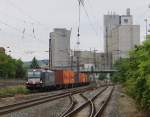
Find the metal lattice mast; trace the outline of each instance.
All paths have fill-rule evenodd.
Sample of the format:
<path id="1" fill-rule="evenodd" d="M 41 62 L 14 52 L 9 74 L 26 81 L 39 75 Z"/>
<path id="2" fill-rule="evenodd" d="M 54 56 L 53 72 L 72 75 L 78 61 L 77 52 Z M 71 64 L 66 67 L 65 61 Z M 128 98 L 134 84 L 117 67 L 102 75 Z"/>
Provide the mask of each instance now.
<path id="1" fill-rule="evenodd" d="M 78 31 L 77 38 L 78 36 L 77 41 L 77 81 L 79 81 L 80 65 L 79 57 L 80 55 L 79 56 L 80 52 L 79 50 L 80 40 L 80 22 L 81 8 L 81 0 L 78 0 L 78 8 L 79 12 L 78 16 L 79 14 L 78 19 L 79 17 L 78 21 L 79 25 L 78 23 Z"/>

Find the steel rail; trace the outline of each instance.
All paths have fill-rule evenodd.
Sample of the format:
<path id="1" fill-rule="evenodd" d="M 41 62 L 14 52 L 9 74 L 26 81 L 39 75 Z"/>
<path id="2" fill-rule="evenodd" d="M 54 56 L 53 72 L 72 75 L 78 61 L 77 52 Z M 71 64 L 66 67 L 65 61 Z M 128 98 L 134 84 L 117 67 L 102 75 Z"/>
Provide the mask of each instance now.
<path id="1" fill-rule="evenodd" d="M 91 110 L 89 117 L 93 117 L 95 112 L 95 107 L 93 102 L 91 102 L 93 101 L 87 98 L 87 97 L 82 94 L 80 95 L 89 102 Z"/>
<path id="2" fill-rule="evenodd" d="M 114 88 L 114 86 L 111 90 L 110 94 L 109 95 L 102 103 L 102 104 L 97 112 L 94 116 L 95 117 L 101 117 L 103 113 L 103 112 L 105 109 L 108 103 L 111 98 Z"/>
<path id="3" fill-rule="evenodd" d="M 23 109 L 29 107 L 30 107 L 41 104 L 47 102 L 62 98 L 69 96 L 71 95 L 69 94 L 76 94 L 90 89 L 92 88 L 85 88 L 83 89 L 75 90 L 68 92 L 69 91 L 62 93 L 49 96 L 44 96 L 39 98 L 33 99 L 27 101 L 23 101 L 18 103 L 13 104 L 1 107 L 0 108 L 0 115 L 6 114 L 12 112 Z"/>
<path id="4" fill-rule="evenodd" d="M 97 94 L 90 100 L 89 100 L 77 108 L 75 110 L 71 111 L 65 115 L 63 116 L 66 117 L 70 117 L 78 112 L 86 106 L 92 102 L 93 103 L 93 101 L 107 89 L 107 87 L 102 90 Z M 90 114 L 90 117 L 92 117 L 94 114 L 94 109 L 95 111 L 94 106 L 94 104 L 92 104 L 91 105 L 93 109 Z"/>
<path id="5" fill-rule="evenodd" d="M 36 98 L 25 101 L 22 101 L 17 103 L 4 106 L 0 107 L 0 111 L 2 109 L 9 108 L 11 106 L 12 107 L 24 104 L 36 101 L 44 99 L 49 98 L 56 96 L 62 95 L 67 93 L 71 94 L 69 93 L 72 92 L 80 90 L 80 89 L 76 90 L 78 89 L 74 90 L 76 89 L 69 91 L 67 91 L 62 93 L 56 94 L 49 96 L 43 96 L 39 98 Z M 86 88 L 83 89 L 84 90 L 85 89 L 86 91 Z M 88 88 L 87 87 L 87 89 L 88 89 Z M 82 89 L 81 89 L 81 90 L 82 90 Z"/>
<path id="6" fill-rule="evenodd" d="M 64 117 L 65 113 L 66 114 L 73 109 L 73 108 L 76 103 L 74 99 L 70 93 L 69 99 L 70 97 L 70 102 L 71 102 L 68 108 L 61 114 L 60 115 L 59 117 Z"/>

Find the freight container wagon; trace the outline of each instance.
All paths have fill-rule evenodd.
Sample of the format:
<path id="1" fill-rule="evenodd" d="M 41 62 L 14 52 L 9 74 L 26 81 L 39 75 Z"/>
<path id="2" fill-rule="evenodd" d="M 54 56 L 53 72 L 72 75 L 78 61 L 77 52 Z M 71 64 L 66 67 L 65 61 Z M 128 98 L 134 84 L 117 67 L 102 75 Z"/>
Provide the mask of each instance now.
<path id="1" fill-rule="evenodd" d="M 32 70 L 28 70 L 27 75 L 27 79 L 28 79 L 26 83 L 26 87 L 29 89 L 40 89 L 49 88 L 47 89 L 55 88 L 55 89 L 74 87 L 88 84 L 89 82 L 86 74 L 80 73 L 79 76 L 80 76 L 78 81 L 76 75 L 72 70 L 54 70 L 54 71 L 39 69 L 30 69 Z"/>
<path id="2" fill-rule="evenodd" d="M 80 73 L 79 76 L 80 76 L 79 81 L 81 85 L 84 85 L 88 83 L 88 78 L 86 74 L 82 73 Z"/>
<path id="3" fill-rule="evenodd" d="M 64 87 L 68 87 L 72 86 L 75 82 L 74 77 L 74 72 L 70 70 L 56 70 L 55 73 L 55 80 L 56 86 L 61 88 Z"/>

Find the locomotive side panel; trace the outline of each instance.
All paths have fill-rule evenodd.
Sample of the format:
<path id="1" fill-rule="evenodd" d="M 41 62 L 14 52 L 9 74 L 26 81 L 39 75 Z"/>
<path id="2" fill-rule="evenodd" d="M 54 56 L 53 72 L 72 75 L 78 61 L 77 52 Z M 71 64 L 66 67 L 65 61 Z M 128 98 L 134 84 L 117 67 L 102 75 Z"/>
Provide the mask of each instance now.
<path id="1" fill-rule="evenodd" d="M 55 86 L 55 77 L 54 72 L 45 72 L 44 75 L 45 73 L 44 77 L 45 76 L 43 79 L 43 85 L 44 87 L 48 87 Z"/>

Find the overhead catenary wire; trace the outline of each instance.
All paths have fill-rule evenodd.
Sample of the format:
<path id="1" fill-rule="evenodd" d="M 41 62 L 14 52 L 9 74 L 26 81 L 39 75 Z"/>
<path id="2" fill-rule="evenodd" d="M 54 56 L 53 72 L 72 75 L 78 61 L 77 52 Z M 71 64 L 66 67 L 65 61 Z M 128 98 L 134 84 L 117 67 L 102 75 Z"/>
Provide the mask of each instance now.
<path id="1" fill-rule="evenodd" d="M 7 23 L 0 19 L 0 23 L 16 31 L 20 33 L 22 33 L 22 31 L 16 27 L 13 26 Z"/>
<path id="2" fill-rule="evenodd" d="M 17 28 L 17 27 L 13 26 L 5 22 L 3 20 L 0 19 L 0 23 L 10 28 L 13 30 L 17 31 L 18 33 L 22 33 L 20 34 L 21 35 L 21 39 L 24 39 L 24 37 L 27 35 L 28 37 L 33 38 L 34 37 L 34 39 L 39 39 L 39 38 L 37 38 L 36 33 L 35 33 L 35 27 L 33 27 L 33 24 L 35 25 L 33 22 L 31 22 L 30 21 L 28 22 L 28 21 L 19 18 L 16 18 L 18 21 L 21 21 L 24 22 L 24 23 L 26 25 L 27 23 L 29 24 L 32 25 L 31 29 L 32 28 L 32 34 L 27 33 L 27 29 L 25 28 L 25 26 L 23 27 L 23 29 L 19 29 L 19 28 Z M 6 13 L 5 16 L 8 16 Z M 2 28 L 1 28 L 2 31 Z M 32 34 L 34 34 L 32 35 Z M 35 35 L 33 36 L 33 35 Z"/>
<path id="3" fill-rule="evenodd" d="M 25 28 L 26 25 L 32 25 L 33 28 L 32 28 L 33 30 L 32 30 L 32 33 L 34 35 L 34 40 L 36 37 L 35 31 L 33 31 L 34 30 L 36 29 L 33 27 L 33 24 L 35 25 L 36 24 L 30 21 L 28 21 L 20 18 L 21 18 L 15 17 L 16 20 L 24 23 L 23 29 L 19 29 L 15 27 L 10 25 L 11 24 L 5 23 L 5 22 L 1 22 L 7 26 L 9 26 L 10 28 L 12 28 L 23 34 L 21 34 L 22 36 L 21 36 L 21 39 L 24 39 L 26 31 L 27 32 L 27 29 Z M 5 14 L 2 11 L 0 11 L 2 14 L 6 16 L 9 17 L 9 15 L 8 14 Z M 30 36 L 32 36 L 31 34 Z M 14 18 L 14 17 L 13 17 Z M 33 28 L 34 28 L 34 29 Z"/>
<path id="4" fill-rule="evenodd" d="M 22 34 L 25 33 L 25 27 L 23 30 L 19 29 L 18 28 L 7 23 L 0 19 L 0 23 L 18 32 Z M 31 34 L 27 34 L 28 37 L 32 37 L 32 35 Z"/>
<path id="5" fill-rule="evenodd" d="M 36 22 L 41 23 L 29 15 L 23 10 L 21 9 L 23 8 L 18 7 L 15 3 L 10 0 L 7 0 L 11 6 L 12 6 L 16 9 L 22 14 L 26 16 L 30 19 Z"/>
<path id="6" fill-rule="evenodd" d="M 33 24 L 36 25 L 34 24 L 45 27 L 46 28 L 48 28 L 46 30 L 51 28 L 47 26 L 41 23 L 41 22 L 34 18 L 30 15 L 25 12 L 22 8 L 17 5 L 11 0 L 5 0 L 13 7 L 23 15 L 27 17 L 29 17 L 27 18 L 31 20 L 32 21 L 28 21 L 24 19 L 16 18 L 16 19 L 25 23 L 28 24 L 32 25 L 31 27 L 32 29 L 32 34 L 28 34 L 27 31 L 27 30 L 24 25 L 24 28 L 21 30 L 17 29 L 18 32 L 22 33 L 21 36 L 22 34 L 21 39 L 24 39 L 25 35 L 29 35 L 27 36 L 38 40 L 39 42 L 40 40 L 37 35 L 35 31 L 35 25 L 34 27 Z"/>
<path id="7" fill-rule="evenodd" d="M 12 18 L 16 18 L 12 20 L 18 21 L 20 21 L 18 22 L 25 24 L 23 25 L 24 29 L 23 27 L 22 32 L 24 32 L 23 30 L 25 29 L 26 30 L 25 33 L 27 30 L 25 27 L 26 26 L 30 27 L 31 29 L 33 24 L 39 27 L 40 25 L 41 27 L 41 25 L 33 21 L 31 21 L 17 17 L 13 15 L 12 17 L 10 14 L 5 13 L 2 11 L 0 11 L 0 15 L 1 13 L 2 15 L 7 17 L 10 18 L 11 17 Z M 22 34 L 22 38 L 20 39 L 23 39 L 25 35 L 26 34 Z M 45 30 L 50 29 L 48 28 L 46 29 L 45 27 Z"/>
<path id="8" fill-rule="evenodd" d="M 15 4 L 15 3 L 10 0 L 7 0 L 10 5 L 12 6 L 18 11 L 25 16 L 32 20 L 34 22 L 29 22 L 32 23 L 37 24 L 42 26 L 46 28 L 51 28 L 49 27 L 45 24 L 41 23 L 41 22 L 34 18 L 26 12 L 20 7 Z"/>
<path id="9" fill-rule="evenodd" d="M 24 38 L 26 30 L 25 27 L 23 30 L 19 29 L 18 28 L 7 23 L 0 19 L 0 23 L 10 28 L 11 28 L 11 29 L 16 31 L 22 35 L 21 38 L 22 40 Z M 27 36 L 31 38 L 33 38 L 33 36 L 34 34 L 34 40 L 35 38 L 36 40 L 36 35 L 34 30 L 32 30 L 32 33 L 33 35 L 32 35 L 28 33 L 26 33 L 26 37 Z M 33 29 L 34 29 L 34 28 L 33 27 Z M 2 29 L 1 28 L 1 30 L 2 30 Z M 38 38 L 38 40 L 39 40 L 39 39 Z"/>
<path id="10" fill-rule="evenodd" d="M 96 24 L 95 22 L 96 27 L 95 25 L 95 30 L 96 30 L 98 35 L 101 36 L 99 34 L 101 31 L 102 26 L 98 23 L 100 23 L 99 15 L 96 15 L 101 13 L 97 12 L 97 14 L 93 14 L 95 13 L 93 12 L 92 11 L 90 15 L 97 20 L 95 20 Z M 90 9 L 91 12 L 93 9 L 94 9 L 90 0 L 88 0 L 86 3 Z"/>
<path id="11" fill-rule="evenodd" d="M 36 19 L 31 16 L 25 12 L 22 8 L 18 6 L 11 0 L 5 0 L 9 2 L 9 4 L 19 11 L 19 12 L 27 17 L 33 21 L 34 21 L 34 24 L 44 25 Z M 92 23 L 88 13 L 86 9 L 84 4 L 85 2 L 85 0 L 78 0 L 81 2 L 81 6 L 82 5 L 86 15 L 88 19 L 90 25 L 92 29 L 95 33 L 97 36 L 98 34 L 93 25 L 93 23 Z M 33 24 L 33 22 L 30 22 L 29 20 L 29 22 L 25 20 L 23 20 L 21 21 L 27 22 L 31 24 Z M 78 32 L 80 29 L 80 25 L 79 23 Z M 33 29 L 32 32 L 34 33 Z M 35 39 L 35 36 L 34 37 Z"/>
<path id="12" fill-rule="evenodd" d="M 10 14 L 12 15 L 5 13 L 7 12 L 5 12 L 1 10 L 0 9 L 0 14 L 6 17 L 10 18 L 11 16 L 11 19 L 19 22 L 26 23 L 30 24 L 35 23 L 35 22 L 27 20 L 17 17 L 15 16 L 17 15 Z"/>
<path id="13" fill-rule="evenodd" d="M 98 36 L 98 32 L 96 31 L 95 27 L 92 22 L 90 18 L 89 14 L 85 6 L 85 3 L 84 5 L 82 4 L 83 9 L 88 20 L 89 24 L 91 27 L 91 28 L 96 35 L 97 36 Z"/>
<path id="14" fill-rule="evenodd" d="M 33 28 L 33 34 L 35 40 L 36 38 L 34 27 Z"/>
<path id="15" fill-rule="evenodd" d="M 22 38 L 20 39 L 24 39 L 24 35 L 26 30 L 25 27 L 22 32 Z"/>

